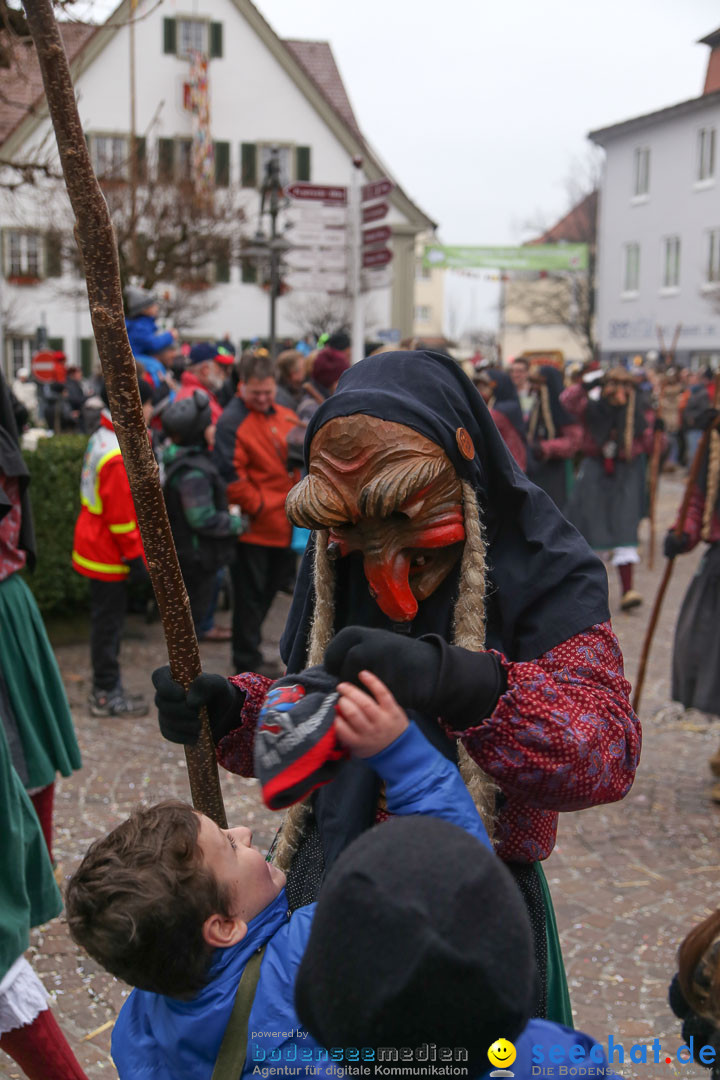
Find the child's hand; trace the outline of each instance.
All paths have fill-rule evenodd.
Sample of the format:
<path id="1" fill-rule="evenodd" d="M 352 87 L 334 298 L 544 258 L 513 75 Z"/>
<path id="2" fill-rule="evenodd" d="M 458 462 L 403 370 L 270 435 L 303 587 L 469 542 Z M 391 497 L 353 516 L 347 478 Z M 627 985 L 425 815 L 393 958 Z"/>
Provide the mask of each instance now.
<path id="1" fill-rule="evenodd" d="M 385 749 L 401 735 L 409 724 L 407 716 L 383 682 L 369 671 L 360 671 L 359 678 L 368 688 L 370 695 L 351 683 L 343 682 L 336 687 L 340 697 L 336 707 L 335 727 L 341 744 L 356 756 L 362 758 L 371 756 Z"/>

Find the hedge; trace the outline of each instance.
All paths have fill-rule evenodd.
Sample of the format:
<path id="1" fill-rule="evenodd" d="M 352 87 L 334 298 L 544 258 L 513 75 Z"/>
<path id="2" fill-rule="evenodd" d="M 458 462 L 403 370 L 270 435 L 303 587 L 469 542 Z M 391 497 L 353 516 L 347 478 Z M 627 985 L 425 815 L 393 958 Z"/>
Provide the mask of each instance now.
<path id="1" fill-rule="evenodd" d="M 79 489 L 83 458 L 88 438 L 82 435 L 58 435 L 39 440 L 36 450 L 22 453 L 30 471 L 29 495 L 33 511 L 36 536 L 37 562 L 34 572 L 25 574 L 25 578 L 43 614 L 58 613 L 73 613 L 88 606 L 88 580 L 72 571 L 71 562 L 74 528 L 80 505 Z"/>

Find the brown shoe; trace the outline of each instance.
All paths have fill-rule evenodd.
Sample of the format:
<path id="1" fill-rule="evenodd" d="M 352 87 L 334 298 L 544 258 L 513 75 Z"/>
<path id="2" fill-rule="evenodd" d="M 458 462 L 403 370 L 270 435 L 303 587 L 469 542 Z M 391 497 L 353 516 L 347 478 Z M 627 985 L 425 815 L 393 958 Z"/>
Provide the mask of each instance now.
<path id="1" fill-rule="evenodd" d="M 199 641 L 216 642 L 229 642 L 232 638 L 232 632 L 230 628 L 217 626 L 213 626 L 201 636 L 199 637 Z"/>
<path id="2" fill-rule="evenodd" d="M 621 602 L 621 609 L 624 611 L 629 611 L 642 604 L 643 600 L 642 596 L 636 591 L 631 589 L 623 594 Z"/>
<path id="3" fill-rule="evenodd" d="M 711 773 L 716 777 L 720 777 L 720 748 L 715 753 L 709 760 L 709 765 Z"/>

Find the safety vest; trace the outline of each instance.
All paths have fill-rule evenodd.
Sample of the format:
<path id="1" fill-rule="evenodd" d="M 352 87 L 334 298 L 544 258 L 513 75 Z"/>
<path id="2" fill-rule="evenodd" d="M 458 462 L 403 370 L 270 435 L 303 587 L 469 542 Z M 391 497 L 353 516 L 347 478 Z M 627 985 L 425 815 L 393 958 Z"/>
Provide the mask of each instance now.
<path id="1" fill-rule="evenodd" d="M 123 581 L 129 573 L 128 562 L 144 554 L 128 480 L 118 442 L 109 417 L 103 414 L 100 427 L 90 439 L 84 458 L 81 477 L 81 509 L 76 523 L 72 558 L 73 568 L 83 576 L 110 581 Z"/>

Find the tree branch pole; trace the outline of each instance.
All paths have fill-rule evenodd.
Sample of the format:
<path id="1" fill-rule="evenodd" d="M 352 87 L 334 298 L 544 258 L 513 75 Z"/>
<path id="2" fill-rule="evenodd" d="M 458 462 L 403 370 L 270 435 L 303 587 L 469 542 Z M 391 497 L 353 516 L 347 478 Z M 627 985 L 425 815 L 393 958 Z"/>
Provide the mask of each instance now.
<path id="1" fill-rule="evenodd" d="M 658 590 L 646 633 L 634 687 L 632 705 L 635 712 L 639 710 L 649 654 L 660 613 L 673 570 L 675 559 L 667 559 L 665 570 Z M 674 533 L 679 540 L 682 536 L 692 494 L 705 456 L 707 452 L 711 433 L 720 423 L 720 416 L 706 429 L 698 445 L 689 474 L 676 522 Z M 720 391 L 720 372 L 716 377 L 713 398 L 713 405 L 717 402 Z"/>
<path id="2" fill-rule="evenodd" d="M 108 394 L 113 421 L 127 472 L 150 574 L 161 615 L 173 677 L 186 688 L 201 671 L 198 644 L 159 481 L 158 469 L 149 441 L 141 408 L 136 367 L 125 328 L 117 250 L 107 206 L 93 171 L 76 104 L 71 75 L 50 0 L 25 0 L 24 7 L 36 50 L 67 189 L 76 220 L 75 235 L 84 263 L 92 323 Z M 226 821 L 213 744 L 206 716 L 197 746 L 185 748 L 193 805 L 225 828 Z"/>

